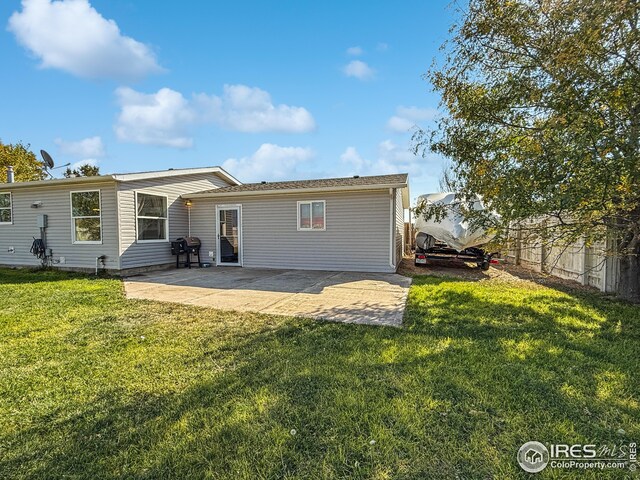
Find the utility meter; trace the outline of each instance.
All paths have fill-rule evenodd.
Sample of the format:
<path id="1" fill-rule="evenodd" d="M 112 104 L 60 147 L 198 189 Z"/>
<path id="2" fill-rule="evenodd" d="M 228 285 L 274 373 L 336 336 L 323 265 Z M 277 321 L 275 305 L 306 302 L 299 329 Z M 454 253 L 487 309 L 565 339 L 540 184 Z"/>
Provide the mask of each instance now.
<path id="1" fill-rule="evenodd" d="M 45 214 L 41 214 L 37 216 L 37 227 L 42 228 L 47 228 L 48 224 L 48 216 Z"/>

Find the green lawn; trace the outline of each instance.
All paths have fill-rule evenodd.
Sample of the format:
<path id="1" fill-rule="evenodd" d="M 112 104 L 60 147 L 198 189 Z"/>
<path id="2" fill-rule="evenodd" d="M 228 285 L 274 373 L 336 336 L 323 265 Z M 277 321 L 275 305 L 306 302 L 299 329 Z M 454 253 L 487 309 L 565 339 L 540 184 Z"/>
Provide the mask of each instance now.
<path id="1" fill-rule="evenodd" d="M 0 270 L 0 478 L 421 478 L 528 478 L 515 462 L 516 450 L 527 440 L 563 443 L 616 443 L 640 439 L 640 308 L 591 294 L 497 281 L 472 282 L 448 278 L 416 277 L 410 293 L 404 329 L 336 324 L 246 313 L 236 314 L 176 305 L 125 300 L 119 280 L 89 278 L 60 273 Z M 619 473 L 577 472 L 575 478 L 622 478 Z M 560 478 L 568 472 L 546 469 L 539 478 Z"/>

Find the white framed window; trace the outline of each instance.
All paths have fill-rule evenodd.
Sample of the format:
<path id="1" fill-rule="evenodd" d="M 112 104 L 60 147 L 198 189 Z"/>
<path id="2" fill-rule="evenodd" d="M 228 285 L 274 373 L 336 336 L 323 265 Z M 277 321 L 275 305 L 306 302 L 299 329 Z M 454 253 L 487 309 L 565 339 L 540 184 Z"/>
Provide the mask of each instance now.
<path id="1" fill-rule="evenodd" d="M 146 193 L 136 192 L 136 216 L 137 242 L 141 243 L 150 242 L 168 242 L 168 197 L 163 195 L 150 194 Z"/>
<path id="2" fill-rule="evenodd" d="M 297 227 L 298 231 L 324 231 L 326 228 L 326 202 L 323 200 L 316 200 L 312 201 L 297 201 Z"/>
<path id="3" fill-rule="evenodd" d="M 13 217 L 12 216 L 12 197 L 10 192 L 5 192 L 7 193 L 0 192 L 0 224 L 12 224 Z"/>
<path id="4" fill-rule="evenodd" d="M 70 196 L 72 228 L 72 242 L 75 244 L 98 244 L 102 243 L 101 221 L 101 197 L 100 190 L 92 190 L 88 191 L 74 191 L 70 192 Z"/>

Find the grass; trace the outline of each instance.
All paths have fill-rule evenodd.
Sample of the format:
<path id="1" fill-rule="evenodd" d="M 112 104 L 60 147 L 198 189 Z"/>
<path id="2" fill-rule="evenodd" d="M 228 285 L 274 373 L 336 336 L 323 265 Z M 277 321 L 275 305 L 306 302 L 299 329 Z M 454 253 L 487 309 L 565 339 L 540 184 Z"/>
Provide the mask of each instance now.
<path id="1" fill-rule="evenodd" d="M 125 300 L 119 280 L 95 279 L 63 273 L 0 270 L 0 478 L 518 478 L 528 478 L 514 460 L 518 448 L 527 440 L 563 443 L 616 443 L 640 439 L 639 419 L 640 307 L 606 299 L 598 295 L 497 282 L 472 282 L 448 278 L 416 277 L 410 292 L 404 329 L 335 324 L 256 314 L 236 314 L 169 304 Z M 576 478 L 620 478 L 620 472 L 573 472 Z M 539 478 L 566 478 L 569 471 L 546 469 Z"/>

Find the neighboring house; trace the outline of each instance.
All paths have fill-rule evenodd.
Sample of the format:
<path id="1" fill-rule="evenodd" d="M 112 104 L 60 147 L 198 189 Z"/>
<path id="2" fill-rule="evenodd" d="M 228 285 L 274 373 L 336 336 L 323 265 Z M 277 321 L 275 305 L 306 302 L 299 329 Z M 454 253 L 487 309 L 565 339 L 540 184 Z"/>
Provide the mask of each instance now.
<path id="1" fill-rule="evenodd" d="M 404 227 L 404 212 L 409 206 L 407 174 L 251 184 L 243 185 L 221 168 L 213 167 L 17 183 L 0 184 L 0 265 L 35 266 L 41 262 L 29 252 L 34 238 L 40 238 L 39 217 L 47 214 L 46 242 L 53 266 L 77 269 L 94 269 L 99 256 L 105 255 L 104 266 L 108 271 L 125 273 L 151 267 L 175 265 L 170 249 L 170 240 L 189 235 L 201 238 L 203 259 L 216 265 L 349 271 L 391 272 L 396 270 L 402 258 Z"/>

